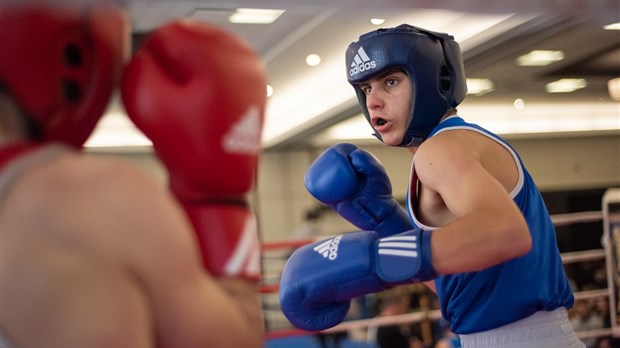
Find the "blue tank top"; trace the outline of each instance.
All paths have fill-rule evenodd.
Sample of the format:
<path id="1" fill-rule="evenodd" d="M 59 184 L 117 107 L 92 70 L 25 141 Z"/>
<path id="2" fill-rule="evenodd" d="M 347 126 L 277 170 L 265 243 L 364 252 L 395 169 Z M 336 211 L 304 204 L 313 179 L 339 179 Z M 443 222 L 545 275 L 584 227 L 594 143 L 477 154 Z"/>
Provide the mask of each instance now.
<path id="1" fill-rule="evenodd" d="M 429 136 L 433 136 L 440 132 L 458 129 L 475 131 L 496 141 L 507 149 L 513 156 L 519 170 L 519 182 L 510 195 L 523 214 L 528 225 L 532 240 L 532 249 L 524 256 L 507 261 L 482 271 L 441 276 L 434 280 L 443 318 L 449 321 L 451 330 L 458 334 L 469 334 L 497 328 L 524 318 L 540 310 L 550 311 L 560 307 L 572 308 L 574 298 L 564 270 L 557 244 L 555 229 L 540 193 L 516 152 L 507 142 L 498 136 L 476 125 L 467 123 L 459 117 L 454 116 L 445 120 L 434 129 Z M 416 201 L 417 176 L 412 164 L 411 181 L 408 191 L 407 208 L 414 224 L 423 229 L 438 229 L 421 224 L 416 218 L 412 203 Z"/>

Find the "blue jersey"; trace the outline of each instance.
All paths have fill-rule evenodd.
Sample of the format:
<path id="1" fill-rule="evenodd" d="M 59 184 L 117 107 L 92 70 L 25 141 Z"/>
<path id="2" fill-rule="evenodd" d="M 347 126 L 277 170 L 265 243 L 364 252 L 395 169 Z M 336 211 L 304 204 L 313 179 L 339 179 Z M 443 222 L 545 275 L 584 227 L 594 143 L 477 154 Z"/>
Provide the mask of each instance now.
<path id="1" fill-rule="evenodd" d="M 525 218 L 532 238 L 532 249 L 524 256 L 507 261 L 482 271 L 440 276 L 435 281 L 442 316 L 450 322 L 451 330 L 458 334 L 469 334 L 493 329 L 527 317 L 540 310 L 550 311 L 560 307 L 572 308 L 574 298 L 564 270 L 557 244 L 555 229 L 540 193 L 518 155 L 506 141 L 479 126 L 467 123 L 459 117 L 450 117 L 442 122 L 431 132 L 430 137 L 446 130 L 464 129 L 478 132 L 496 141 L 503 146 L 512 154 L 519 171 L 519 182 L 510 194 Z M 412 219 L 417 226 L 424 229 L 436 229 L 437 227 L 425 226 L 417 220 L 413 208 L 417 199 L 416 194 L 417 178 L 413 165 L 407 200 L 407 208 Z"/>

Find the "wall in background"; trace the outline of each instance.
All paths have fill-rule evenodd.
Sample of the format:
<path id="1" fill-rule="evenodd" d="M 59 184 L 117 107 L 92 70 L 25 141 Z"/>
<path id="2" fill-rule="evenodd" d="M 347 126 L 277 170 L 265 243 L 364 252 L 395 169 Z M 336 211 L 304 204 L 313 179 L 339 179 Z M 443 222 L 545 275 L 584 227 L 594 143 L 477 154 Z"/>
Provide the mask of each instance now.
<path id="1" fill-rule="evenodd" d="M 591 189 L 620 186 L 620 134 L 597 135 L 588 136 L 582 135 L 569 138 L 552 137 L 531 139 L 526 138 L 509 140 L 520 155 L 530 173 L 542 191 L 565 191 Z M 317 203 L 303 188 L 303 177 L 306 169 L 324 148 L 266 153 L 262 160 L 259 175 L 259 185 L 255 199 L 260 216 L 263 239 L 267 241 L 289 239 L 293 230 L 302 221 L 304 210 L 313 208 Z M 386 168 L 391 178 L 395 197 L 404 202 L 408 183 L 412 155 L 404 149 L 388 147 L 376 141 L 374 146 L 366 143 L 359 146 L 369 151 L 379 158 Z M 345 221 L 336 214 L 326 214 L 322 222 L 323 232 L 328 235 L 354 230 L 354 226 Z"/>
<path id="2" fill-rule="evenodd" d="M 509 140 L 519 153 L 540 189 L 545 192 L 596 189 L 616 186 L 620 187 L 620 134 L 590 135 L 582 135 L 569 138 L 552 137 L 532 139 L 513 139 Z M 267 152 L 261 158 L 258 177 L 258 187 L 252 198 L 258 213 L 262 241 L 272 241 L 290 239 L 295 228 L 301 223 L 305 210 L 316 207 L 318 203 L 305 190 L 303 183 L 304 172 L 312 162 L 326 147 Z M 404 149 L 387 147 L 377 141 L 372 144 L 364 143 L 359 146 L 372 153 L 381 160 L 389 173 L 394 189 L 394 195 L 399 201 L 404 201 L 408 184 L 411 161 L 411 154 Z M 96 153 L 105 153 L 124 157 L 146 170 L 162 182 L 166 181 L 165 171 L 150 151 L 134 152 L 106 152 L 102 150 L 90 150 Z M 355 230 L 354 226 L 342 219 L 336 214 L 325 214 L 321 223 L 323 234 L 330 235 Z"/>

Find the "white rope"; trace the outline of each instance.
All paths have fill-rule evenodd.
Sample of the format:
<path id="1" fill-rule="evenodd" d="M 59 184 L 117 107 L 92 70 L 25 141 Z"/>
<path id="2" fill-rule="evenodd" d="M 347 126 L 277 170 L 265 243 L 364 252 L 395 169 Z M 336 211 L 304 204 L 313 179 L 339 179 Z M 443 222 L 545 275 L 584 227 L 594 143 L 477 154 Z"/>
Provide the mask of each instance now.
<path id="1" fill-rule="evenodd" d="M 590 250 L 571 252 L 562 253 L 561 257 L 563 264 L 568 264 L 572 263 L 590 261 L 592 260 L 603 259 L 606 257 L 606 253 L 604 249 L 592 249 Z"/>
<path id="2" fill-rule="evenodd" d="M 594 338 L 610 336 L 612 335 L 612 329 L 610 328 L 604 328 L 602 329 L 597 329 L 580 331 L 576 331 L 575 334 L 576 334 L 578 338 L 583 339 Z"/>
<path id="3" fill-rule="evenodd" d="M 329 333 L 349 331 L 362 329 L 366 329 L 371 326 L 377 327 L 391 325 L 417 323 L 426 320 L 436 321 L 441 318 L 441 314 L 440 310 L 431 310 L 427 312 L 420 311 L 397 315 L 345 321 L 334 327 L 327 329 L 321 332 Z M 574 293 L 575 300 L 582 300 L 593 299 L 601 297 L 605 297 L 609 295 L 608 289 L 599 289 L 595 290 L 582 291 Z M 583 338 L 600 337 L 611 334 L 611 328 L 601 329 L 577 332 L 578 337 Z M 273 309 L 265 309 L 269 317 L 277 317 L 279 313 L 282 318 L 284 317 L 279 310 Z"/>
<path id="4" fill-rule="evenodd" d="M 263 253 L 264 255 L 269 253 L 269 256 L 263 256 L 264 261 L 278 261 L 279 257 L 283 256 L 287 256 L 290 251 L 302 245 L 317 241 L 323 238 L 328 238 L 332 236 L 326 235 L 305 240 L 298 240 L 282 241 L 263 243 L 264 248 Z M 586 212 L 581 212 L 561 214 L 555 214 L 550 216 L 552 221 L 555 226 L 562 226 L 577 223 L 586 223 L 600 221 L 603 219 L 603 211 L 584 211 Z M 276 252 L 283 254 L 281 255 L 272 255 Z"/>
<path id="5" fill-rule="evenodd" d="M 332 328 L 321 331 L 326 333 L 339 332 L 360 329 L 364 329 L 370 326 L 381 326 L 411 323 L 416 323 L 425 320 L 430 320 L 435 321 L 441 319 L 441 314 L 439 310 L 431 310 L 427 312 L 413 312 L 404 314 L 387 316 L 385 317 L 378 317 L 366 319 L 344 321 L 340 324 Z"/>
<path id="6" fill-rule="evenodd" d="M 607 288 L 603 288 L 605 289 L 600 289 L 583 291 L 575 292 L 574 295 L 575 300 L 586 300 L 609 296 L 609 289 Z"/>
<path id="7" fill-rule="evenodd" d="M 403 314 L 384 317 L 378 317 L 367 319 L 345 321 L 335 327 L 322 331 L 326 333 L 347 331 L 351 330 L 368 328 L 370 326 L 382 326 L 400 324 L 416 323 L 425 320 L 437 321 L 441 318 L 441 314 L 439 310 L 431 310 L 427 312 L 420 311 Z M 608 296 L 608 289 L 597 289 L 599 290 L 594 290 L 575 292 L 574 294 L 575 300 L 591 299 Z M 592 330 L 593 331 L 586 334 L 595 334 L 606 330 Z"/>
<path id="8" fill-rule="evenodd" d="M 555 226 L 562 226 L 571 224 L 576 223 L 585 223 L 599 221 L 603 219 L 603 215 L 602 211 L 584 211 L 586 212 L 581 212 L 551 215 L 551 220 Z"/>

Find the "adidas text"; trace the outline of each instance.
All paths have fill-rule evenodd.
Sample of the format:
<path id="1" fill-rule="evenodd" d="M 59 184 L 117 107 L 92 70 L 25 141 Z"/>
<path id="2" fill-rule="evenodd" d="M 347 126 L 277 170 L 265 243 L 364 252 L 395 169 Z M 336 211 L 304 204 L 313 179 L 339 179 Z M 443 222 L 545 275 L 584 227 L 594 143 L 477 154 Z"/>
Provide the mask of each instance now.
<path id="1" fill-rule="evenodd" d="M 371 61 L 356 66 L 351 69 L 349 73 L 350 73 L 350 76 L 352 76 L 361 72 L 375 68 L 376 68 L 376 64 L 375 61 Z"/>
<path id="2" fill-rule="evenodd" d="M 370 59 L 362 47 L 360 47 L 353 59 L 354 60 L 351 65 L 351 68 L 349 72 L 350 76 L 369 70 L 376 68 L 376 62 Z"/>

